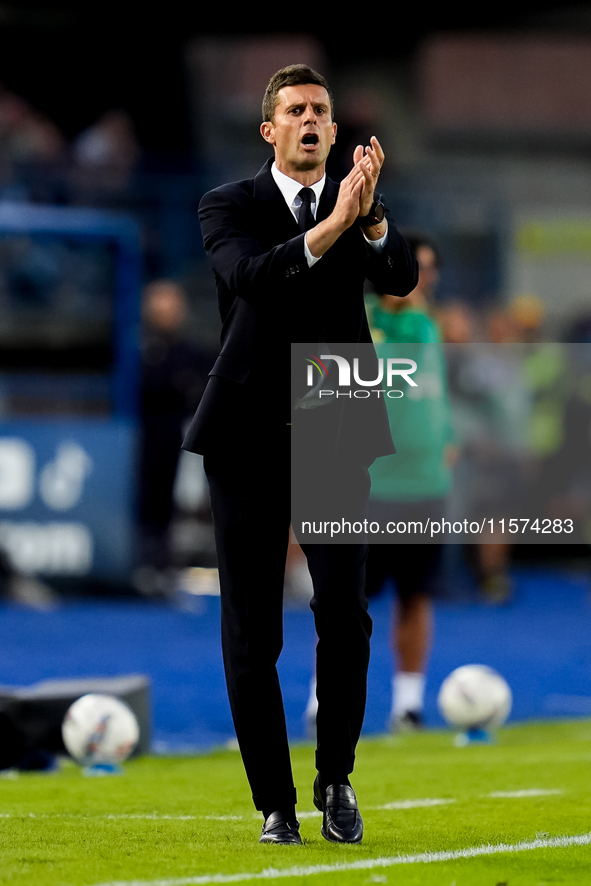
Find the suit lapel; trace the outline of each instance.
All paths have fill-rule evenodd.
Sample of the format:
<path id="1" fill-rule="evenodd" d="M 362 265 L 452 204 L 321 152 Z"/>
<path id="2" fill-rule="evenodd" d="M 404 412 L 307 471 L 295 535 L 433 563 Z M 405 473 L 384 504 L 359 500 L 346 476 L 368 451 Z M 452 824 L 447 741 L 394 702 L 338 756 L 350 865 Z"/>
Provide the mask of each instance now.
<path id="1" fill-rule="evenodd" d="M 299 233 L 298 225 L 282 194 L 274 180 L 271 171 L 272 159 L 269 159 L 259 172 L 254 179 L 253 195 L 257 205 L 259 218 L 262 224 L 263 230 L 276 242 L 290 239 Z"/>

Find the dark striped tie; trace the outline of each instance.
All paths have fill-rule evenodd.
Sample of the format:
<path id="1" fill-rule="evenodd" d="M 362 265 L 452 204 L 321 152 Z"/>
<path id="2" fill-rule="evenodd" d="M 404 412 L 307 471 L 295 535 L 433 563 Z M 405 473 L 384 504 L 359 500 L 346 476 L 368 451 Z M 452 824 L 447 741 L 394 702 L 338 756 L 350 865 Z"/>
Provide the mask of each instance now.
<path id="1" fill-rule="evenodd" d="M 315 226 L 315 222 L 314 215 L 313 216 L 311 205 L 316 200 L 314 191 L 310 188 L 302 188 L 298 194 L 302 201 L 298 217 L 298 223 L 300 230 L 304 232 Z"/>

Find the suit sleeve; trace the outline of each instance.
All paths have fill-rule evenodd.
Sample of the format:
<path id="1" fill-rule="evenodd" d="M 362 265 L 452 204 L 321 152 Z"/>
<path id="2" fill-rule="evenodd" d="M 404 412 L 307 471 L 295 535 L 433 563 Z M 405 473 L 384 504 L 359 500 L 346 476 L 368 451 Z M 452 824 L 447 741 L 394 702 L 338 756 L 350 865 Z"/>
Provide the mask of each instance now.
<path id="1" fill-rule="evenodd" d="M 383 250 L 378 255 L 368 246 L 369 260 L 367 276 L 378 293 L 399 296 L 405 296 L 415 289 L 418 282 L 418 265 L 413 250 L 397 229 L 387 207 L 385 213 L 388 223 L 388 234 L 386 243 Z"/>
<path id="2" fill-rule="evenodd" d="M 272 292 L 275 296 L 293 279 L 298 279 L 309 270 L 304 250 L 304 233 L 265 251 L 252 233 L 252 220 L 248 213 L 253 211 L 253 203 L 248 197 L 232 193 L 231 188 L 220 188 L 205 195 L 200 203 L 199 214 L 206 252 L 214 271 L 223 281 L 229 290 L 253 305 Z"/>

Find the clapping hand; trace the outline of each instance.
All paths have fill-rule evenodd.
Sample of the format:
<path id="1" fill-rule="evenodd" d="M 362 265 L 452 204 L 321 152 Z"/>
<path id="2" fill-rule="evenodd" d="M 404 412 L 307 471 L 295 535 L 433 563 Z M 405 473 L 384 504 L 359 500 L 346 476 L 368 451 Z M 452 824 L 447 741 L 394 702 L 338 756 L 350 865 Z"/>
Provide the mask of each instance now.
<path id="1" fill-rule="evenodd" d="M 359 146 L 355 149 L 353 158 L 354 164 L 350 172 L 340 183 L 338 197 L 332 213 L 328 218 L 320 222 L 306 233 L 306 241 L 312 256 L 318 258 L 328 250 L 343 232 L 353 224 L 357 218 L 368 215 L 374 201 L 375 188 L 384 159 L 384 153 L 377 139 L 373 136 L 368 147 Z M 388 227 L 385 219 L 381 225 L 363 229 L 366 237 L 373 240 L 383 237 Z"/>
<path id="2" fill-rule="evenodd" d="M 362 217 L 368 214 L 374 201 L 374 194 L 378 179 L 385 157 L 383 150 L 376 137 L 372 136 L 370 140 L 370 146 L 365 147 L 358 145 L 354 152 L 353 159 L 356 168 L 360 169 L 364 178 L 364 182 L 360 200 L 360 208 L 359 215 Z"/>

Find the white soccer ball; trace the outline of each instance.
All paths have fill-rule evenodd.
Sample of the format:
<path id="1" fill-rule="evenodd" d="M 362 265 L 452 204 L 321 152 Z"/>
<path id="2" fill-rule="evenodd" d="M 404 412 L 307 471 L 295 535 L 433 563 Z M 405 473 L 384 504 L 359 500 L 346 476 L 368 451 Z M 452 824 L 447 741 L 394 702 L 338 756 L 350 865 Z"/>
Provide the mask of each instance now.
<path id="1" fill-rule="evenodd" d="M 443 681 L 438 696 L 438 706 L 442 715 L 449 725 L 465 730 L 478 729 L 487 730 L 500 727 L 506 720 L 512 708 L 512 695 L 509 685 L 500 674 L 488 666 L 475 664 L 458 667 Z"/>
<path id="2" fill-rule="evenodd" d="M 65 747 L 73 758 L 82 766 L 105 765 L 116 765 L 129 757 L 139 740 L 139 726 L 134 714 L 126 704 L 116 697 L 104 694 L 91 693 L 81 697 L 74 702 L 67 711 L 62 724 L 62 734 Z"/>

